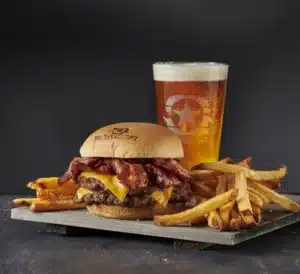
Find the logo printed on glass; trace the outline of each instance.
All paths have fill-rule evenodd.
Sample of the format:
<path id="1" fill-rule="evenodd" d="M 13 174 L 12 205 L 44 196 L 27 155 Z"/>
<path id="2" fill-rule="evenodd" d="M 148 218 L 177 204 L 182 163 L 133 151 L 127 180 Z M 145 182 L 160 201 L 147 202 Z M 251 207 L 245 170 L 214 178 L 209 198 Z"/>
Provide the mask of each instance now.
<path id="1" fill-rule="evenodd" d="M 194 130 L 198 130 L 201 129 L 205 135 L 208 134 L 208 130 L 210 125 L 213 121 L 211 115 L 209 100 L 203 97 L 192 95 L 175 95 L 170 97 L 166 100 L 165 105 L 166 116 L 163 117 L 166 125 L 170 130 L 177 134 L 182 135 L 187 135 L 192 134 Z"/>

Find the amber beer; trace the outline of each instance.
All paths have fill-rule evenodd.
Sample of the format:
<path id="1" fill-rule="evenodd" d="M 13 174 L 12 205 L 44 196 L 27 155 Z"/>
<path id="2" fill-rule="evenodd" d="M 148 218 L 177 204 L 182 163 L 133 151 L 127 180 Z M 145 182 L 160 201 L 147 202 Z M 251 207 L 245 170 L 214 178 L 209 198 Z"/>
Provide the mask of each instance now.
<path id="1" fill-rule="evenodd" d="M 223 116 L 226 92 L 226 87 L 228 71 L 228 65 L 219 63 L 177 63 L 170 62 L 166 63 L 153 63 L 153 69 L 156 91 L 157 117 L 157 122 L 162 125 L 167 126 L 170 130 L 179 135 L 183 143 L 185 156 L 182 161 L 182 165 L 189 168 L 201 162 L 210 162 L 217 161 L 219 157 L 220 144 L 222 131 Z"/>

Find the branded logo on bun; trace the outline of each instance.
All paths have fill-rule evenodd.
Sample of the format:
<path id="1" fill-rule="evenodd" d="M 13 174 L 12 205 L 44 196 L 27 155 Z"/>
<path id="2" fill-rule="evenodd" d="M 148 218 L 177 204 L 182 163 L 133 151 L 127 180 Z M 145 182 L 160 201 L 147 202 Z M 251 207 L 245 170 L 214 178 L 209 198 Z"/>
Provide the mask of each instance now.
<path id="1" fill-rule="evenodd" d="M 83 143 L 80 149 L 80 157 L 74 158 L 65 174 L 59 178 L 60 185 L 72 178 L 74 182 L 81 185 L 74 198 L 76 202 L 86 204 L 89 211 L 93 214 L 110 218 L 127 219 L 152 219 L 154 214 L 158 214 L 177 212 L 183 210 L 187 205 L 191 205 L 190 196 L 190 173 L 179 164 L 179 159 L 183 157 L 183 150 L 180 138 L 165 127 L 149 123 L 118 123 L 100 128 L 90 135 Z"/>
<path id="2" fill-rule="evenodd" d="M 114 128 L 110 131 L 112 132 L 109 134 L 96 135 L 95 137 L 95 141 L 101 140 L 116 139 L 120 139 L 131 140 L 136 141 L 138 138 L 138 136 L 130 135 L 131 134 L 126 134 L 124 133 L 129 133 L 129 128 Z"/>
<path id="3" fill-rule="evenodd" d="M 113 128 L 112 133 L 113 134 L 119 134 L 128 133 L 129 132 L 129 128 Z"/>

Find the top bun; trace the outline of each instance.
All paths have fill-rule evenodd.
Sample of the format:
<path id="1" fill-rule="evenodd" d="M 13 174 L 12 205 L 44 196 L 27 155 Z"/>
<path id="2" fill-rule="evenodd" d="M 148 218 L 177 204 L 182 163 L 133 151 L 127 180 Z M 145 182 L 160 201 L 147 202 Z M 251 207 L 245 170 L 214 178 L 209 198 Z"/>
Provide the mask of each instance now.
<path id="1" fill-rule="evenodd" d="M 108 125 L 99 129 L 90 135 L 83 144 L 80 149 L 81 158 L 82 157 L 133 158 L 181 158 L 184 156 L 182 144 L 179 137 L 170 131 L 165 127 L 159 125 L 148 123 L 118 123 L 116 124 Z"/>

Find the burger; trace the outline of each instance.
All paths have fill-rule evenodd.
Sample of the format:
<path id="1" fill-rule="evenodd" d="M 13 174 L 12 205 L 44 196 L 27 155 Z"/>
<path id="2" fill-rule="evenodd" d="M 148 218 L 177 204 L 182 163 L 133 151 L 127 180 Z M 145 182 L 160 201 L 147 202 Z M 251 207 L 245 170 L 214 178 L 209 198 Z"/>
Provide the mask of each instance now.
<path id="1" fill-rule="evenodd" d="M 109 218 L 138 220 L 153 219 L 153 215 L 180 212 L 190 204 L 191 184 L 191 179 L 188 171 L 180 165 L 179 160 L 184 156 L 182 144 L 179 138 L 165 127 L 149 123 L 119 123 L 100 128 L 90 135 L 80 147 L 80 156 L 73 159 L 67 171 L 59 179 L 59 183 L 62 184 L 72 178 L 74 182 L 81 185 L 74 198 L 75 203 L 84 203 L 91 214 Z"/>

